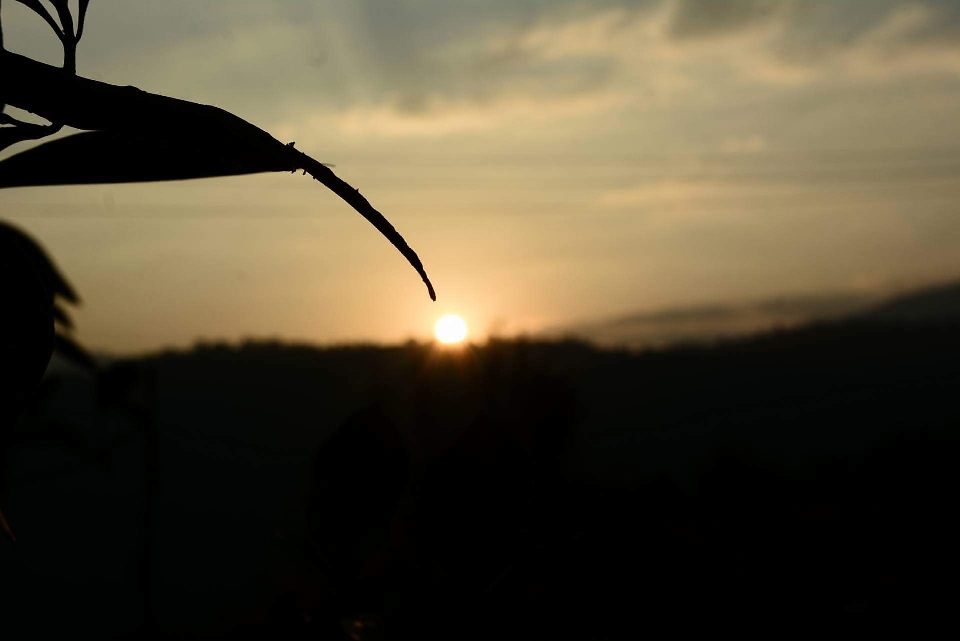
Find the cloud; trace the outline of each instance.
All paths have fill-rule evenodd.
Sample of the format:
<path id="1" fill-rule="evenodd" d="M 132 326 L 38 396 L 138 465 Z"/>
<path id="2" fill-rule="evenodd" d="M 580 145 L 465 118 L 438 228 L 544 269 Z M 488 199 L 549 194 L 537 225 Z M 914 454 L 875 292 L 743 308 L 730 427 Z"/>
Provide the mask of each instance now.
<path id="1" fill-rule="evenodd" d="M 767 143 L 763 136 L 755 134 L 744 136 L 732 136 L 725 139 L 722 145 L 722 150 L 727 153 L 739 154 L 748 153 L 756 153 L 761 152 L 767 149 Z"/>
<path id="2" fill-rule="evenodd" d="M 526 97 L 521 94 L 500 96 L 486 102 L 448 101 L 439 97 L 420 97 L 414 105 L 405 104 L 403 96 L 390 104 L 371 107 L 361 106 L 338 112 L 317 120 L 314 125 L 319 129 L 331 126 L 341 133 L 352 137 L 363 136 L 409 137 L 424 136 L 433 137 L 465 132 L 474 132 L 517 127 L 545 127 L 557 121 L 586 117 L 614 109 L 623 104 L 626 99 L 614 92 L 568 96 L 561 100 L 542 101 L 536 97 Z"/>
<path id="3" fill-rule="evenodd" d="M 754 26 L 765 23 L 786 8 L 786 3 L 769 0 L 735 0 L 723 2 L 704 2 L 685 0 L 677 4 L 670 21 L 668 29 L 669 35 L 680 40 L 732 35 Z"/>
<path id="4" fill-rule="evenodd" d="M 956 73 L 960 54 L 960 7 L 949 3 L 806 3 L 751 0 L 706 3 L 683 0 L 668 0 L 656 5 L 604 7 L 591 13 L 571 15 L 558 11 L 555 16 L 546 16 L 523 33 L 494 39 L 488 47 L 495 55 L 544 60 L 574 60 L 587 57 L 605 61 L 609 66 L 655 75 L 725 67 L 741 81 L 788 85 L 807 84 L 840 75 L 852 80 L 926 73 Z"/>
<path id="5" fill-rule="evenodd" d="M 864 34 L 857 44 L 839 55 L 839 68 L 850 77 L 873 80 L 888 80 L 894 78 L 919 74 L 945 74 L 960 76 L 960 36 L 960 29 L 955 25 L 960 19 L 960 13 L 946 5 L 941 6 L 917 3 L 900 6 L 891 11 L 883 22 Z"/>
<path id="6" fill-rule="evenodd" d="M 598 203 L 603 207 L 626 208 L 649 208 L 653 209 L 686 205 L 699 201 L 709 201 L 714 203 L 724 200 L 736 200 L 758 195 L 757 187 L 750 185 L 742 185 L 710 179 L 706 180 L 686 179 L 669 179 L 618 189 L 610 190 L 600 196 Z M 779 187 L 766 186 L 765 190 L 780 189 Z"/>
<path id="7" fill-rule="evenodd" d="M 335 118 L 338 130 L 350 136 L 366 133 L 388 136 L 442 136 L 471 131 L 510 130 L 519 123 L 531 130 L 556 130 L 557 123 L 590 115 L 620 120 L 642 132 L 644 118 L 673 119 L 673 128 L 701 128 L 694 119 L 709 113 L 730 113 L 727 132 L 722 121 L 711 126 L 712 147 L 731 152 L 757 151 L 777 147 L 777 114 L 801 109 L 804 104 L 841 109 L 849 114 L 866 109 L 878 90 L 893 92 L 901 103 L 909 93 L 924 102 L 930 91 L 915 89 L 917 82 L 960 78 L 960 11 L 942 3 L 861 3 L 767 2 L 705 3 L 668 0 L 653 3 L 543 4 L 520 20 L 488 21 L 474 29 L 462 28 L 453 39 L 441 37 L 414 52 L 396 49 L 390 77 L 372 75 Z M 743 104 L 766 105 L 751 131 L 734 122 Z M 953 86 L 939 83 L 937 92 Z"/>
<path id="8" fill-rule="evenodd" d="M 320 8 L 302 3 L 208 3 L 184 5 L 160 3 L 136 10 L 106 1 L 93 11 L 80 62 L 105 80 L 225 106 L 254 121 L 295 133 L 324 124 L 325 131 L 353 138 L 367 134 L 413 138 L 524 127 L 545 132 L 588 115 L 621 121 L 639 134 L 655 136 L 653 118 L 671 119 L 680 135 L 706 128 L 696 120 L 723 113 L 736 120 L 740 104 L 764 106 L 769 123 L 714 128 L 710 144 L 721 150 L 744 151 L 777 147 L 773 111 L 843 101 L 852 111 L 866 88 L 897 88 L 913 82 L 960 79 L 960 4 L 929 2 L 809 2 L 750 0 L 705 3 L 680 0 L 641 2 L 538 2 L 483 5 L 429 1 L 413 4 L 359 2 Z"/>

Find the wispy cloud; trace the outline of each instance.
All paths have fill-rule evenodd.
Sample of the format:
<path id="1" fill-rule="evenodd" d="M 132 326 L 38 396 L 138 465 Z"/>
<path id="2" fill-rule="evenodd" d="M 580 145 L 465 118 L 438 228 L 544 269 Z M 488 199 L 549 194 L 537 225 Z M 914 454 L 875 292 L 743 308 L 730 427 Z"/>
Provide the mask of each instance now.
<path id="1" fill-rule="evenodd" d="M 626 102 L 626 96 L 613 92 L 569 96 L 561 100 L 542 100 L 521 94 L 498 96 L 485 101 L 449 100 L 440 97 L 426 96 L 413 109 L 404 104 L 403 97 L 378 107 L 355 107 L 316 119 L 316 127 L 320 131 L 331 124 L 339 133 L 354 137 L 402 137 L 421 136 L 436 137 L 462 132 L 479 132 L 512 127 L 542 127 L 573 119 L 595 116 L 619 107 Z"/>

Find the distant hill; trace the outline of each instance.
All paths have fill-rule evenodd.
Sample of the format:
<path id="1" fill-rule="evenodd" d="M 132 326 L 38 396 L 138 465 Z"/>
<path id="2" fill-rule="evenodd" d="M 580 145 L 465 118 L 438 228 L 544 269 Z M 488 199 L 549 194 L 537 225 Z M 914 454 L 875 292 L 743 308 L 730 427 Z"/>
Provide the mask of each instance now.
<path id="1" fill-rule="evenodd" d="M 766 615 L 765 630 L 803 620 L 811 637 L 845 616 L 844 636 L 898 629 L 898 636 L 935 636 L 954 611 L 948 582 L 960 569 L 949 506 L 958 483 L 960 444 L 960 323 L 927 324 L 871 321 L 885 309 L 928 309 L 925 318 L 937 318 L 955 292 L 915 294 L 859 307 L 849 300 L 768 301 L 751 307 L 757 316 L 782 319 L 852 314 L 850 318 L 695 346 L 645 351 L 603 350 L 578 342 L 496 341 L 452 351 L 425 345 L 320 347 L 263 342 L 202 346 L 116 362 L 101 380 L 66 372 L 50 379 L 22 420 L 10 461 L 10 514 L 23 544 L 0 546 L 2 626 L 46 631 L 100 627 L 101 636 L 121 637 L 140 617 L 134 570 L 142 567 L 145 434 L 152 430 L 157 465 L 152 546 L 154 596 L 163 624 L 194 638 L 332 638 L 325 632 L 289 634 L 275 628 L 245 637 L 222 630 L 258 606 L 311 594 L 299 581 L 325 573 L 313 550 L 335 550 L 331 558 L 353 558 L 370 514 L 382 509 L 373 480 L 392 490 L 413 482 L 429 506 L 398 531 L 419 533 L 414 568 L 442 568 L 423 584 L 384 572 L 357 595 L 400 595 L 389 620 L 397 638 L 443 637 L 479 621 L 525 638 L 641 638 L 645 636 L 754 636 L 717 633 Z M 734 323 L 740 308 L 723 306 L 639 317 L 639 325 Z M 373 446 L 383 435 L 408 444 L 414 473 L 406 481 Z M 320 600 L 308 620 L 339 623 L 355 606 Z M 348 425 L 374 427 L 355 440 L 335 436 Z M 701 634 L 676 634 L 677 621 L 711 626 Z M 513 610 L 477 592 L 492 584 Z M 336 501 L 317 502 L 318 488 L 340 491 Z M 257 615 L 275 626 L 287 614 L 280 610 Z M 290 609 L 289 619 L 306 626 L 302 610 Z"/>
<path id="2" fill-rule="evenodd" d="M 915 324 L 938 324 L 960 320 L 960 282 L 953 282 L 948 284 L 930 287 L 898 296 L 866 311 L 860 317 L 865 320 Z"/>
<path id="3" fill-rule="evenodd" d="M 850 316 L 871 308 L 879 301 L 876 296 L 854 293 L 842 293 L 830 295 L 782 297 L 728 304 L 711 304 L 640 313 L 545 332 L 545 338 L 567 337 L 581 339 L 602 347 L 624 347 L 633 349 L 656 348 L 685 343 L 708 343 L 720 339 L 753 334 L 775 329 L 787 329 L 819 321 L 832 320 Z"/>
<path id="4" fill-rule="evenodd" d="M 805 326 L 814 323 L 844 320 L 906 324 L 931 324 L 960 320 L 960 281 L 948 284 L 933 286 L 892 297 L 852 292 L 821 295 L 787 296 L 740 303 L 710 304 L 639 313 L 547 331 L 543 338 L 576 338 L 603 347 L 621 347 L 631 349 L 661 348 L 679 344 L 710 343 L 719 340 Z"/>

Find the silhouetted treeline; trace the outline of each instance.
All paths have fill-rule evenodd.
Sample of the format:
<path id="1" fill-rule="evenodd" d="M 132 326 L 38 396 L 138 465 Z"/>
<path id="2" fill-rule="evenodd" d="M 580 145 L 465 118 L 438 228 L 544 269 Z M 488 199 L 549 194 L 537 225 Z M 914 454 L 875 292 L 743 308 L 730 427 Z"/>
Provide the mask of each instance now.
<path id="1" fill-rule="evenodd" d="M 853 320 L 704 346 L 641 353 L 602 351 L 577 342 L 497 341 L 456 351 L 421 345 L 318 348 L 254 342 L 240 346 L 208 345 L 127 362 L 100 382 L 70 376 L 22 421 L 24 433 L 53 420 L 99 456 L 51 444 L 21 448 L 11 506 L 24 547 L 0 549 L 6 579 L 2 599 L 22 614 L 51 609 L 71 615 L 33 623 L 39 633 L 65 623 L 118 636 L 142 633 L 134 577 L 139 553 L 143 424 L 156 429 L 156 493 L 152 554 L 156 634 L 256 638 L 424 638 L 955 637 L 953 576 L 960 570 L 953 513 L 960 442 L 960 324 L 915 326 Z M 81 507 L 58 502 L 43 469 L 57 470 L 85 501 Z M 99 568 L 100 586 L 86 584 L 91 565 Z M 66 530 L 73 539 L 58 552 Z"/>

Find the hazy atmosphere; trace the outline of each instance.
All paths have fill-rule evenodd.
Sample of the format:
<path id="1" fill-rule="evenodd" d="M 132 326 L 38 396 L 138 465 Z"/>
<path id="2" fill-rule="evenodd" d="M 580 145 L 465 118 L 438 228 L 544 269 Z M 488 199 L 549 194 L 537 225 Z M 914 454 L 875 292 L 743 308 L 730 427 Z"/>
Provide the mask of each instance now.
<path id="1" fill-rule="evenodd" d="M 960 276 L 960 118 L 960 5 L 946 2 L 741 2 L 732 4 L 665 2 L 159 2 L 96 1 L 77 55 L 79 75 L 225 108 L 327 163 L 372 201 L 416 248 L 437 287 L 438 303 L 432 303 L 398 254 L 343 202 L 308 178 L 273 175 L 146 184 L 0 190 L 0 212 L 43 243 L 84 299 L 76 318 L 79 336 L 90 348 L 127 354 L 209 340 L 267 337 L 314 342 L 426 339 L 439 315 L 455 311 L 467 321 L 473 339 L 553 330 L 678 307 L 799 296 L 870 296 Z M 17 2 L 4 4 L 5 48 L 56 65 L 61 47 L 45 23 Z"/>
<path id="2" fill-rule="evenodd" d="M 192 639 L 807 639 L 959 638 L 960 522 L 951 517 L 960 470 L 960 2 L 673 0 L 642 2 L 444 0 L 224 1 L 0 0 L 0 634 L 3 638 Z"/>

